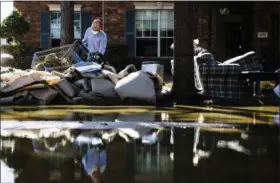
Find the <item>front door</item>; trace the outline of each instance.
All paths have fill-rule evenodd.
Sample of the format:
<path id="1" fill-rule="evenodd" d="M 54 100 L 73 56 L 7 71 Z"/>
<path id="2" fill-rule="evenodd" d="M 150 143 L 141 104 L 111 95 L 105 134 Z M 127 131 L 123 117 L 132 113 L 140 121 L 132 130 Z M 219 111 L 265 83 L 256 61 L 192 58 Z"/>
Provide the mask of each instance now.
<path id="1" fill-rule="evenodd" d="M 273 14 L 271 17 L 271 29 L 270 27 L 271 32 L 270 41 L 271 45 L 269 46 L 271 50 L 270 53 L 270 55 L 268 55 L 268 66 L 269 70 L 275 70 L 279 68 L 280 67 L 279 64 L 279 30 L 280 32 L 279 25 L 279 15 L 277 14 Z"/>
<path id="2" fill-rule="evenodd" d="M 217 6 L 216 21 L 216 50 L 217 58 L 221 61 L 237 56 L 251 50 L 252 46 L 253 31 L 252 30 L 253 25 L 252 12 L 252 7 L 253 7 L 251 3 L 239 2 L 230 3 L 232 2 L 225 2 L 227 3 L 222 3 Z"/>
<path id="3" fill-rule="evenodd" d="M 242 53 L 242 27 L 241 22 L 226 22 L 224 23 L 223 24 L 223 34 L 224 38 L 222 44 L 223 42 L 224 52 L 224 56 L 226 59 L 234 57 Z"/>

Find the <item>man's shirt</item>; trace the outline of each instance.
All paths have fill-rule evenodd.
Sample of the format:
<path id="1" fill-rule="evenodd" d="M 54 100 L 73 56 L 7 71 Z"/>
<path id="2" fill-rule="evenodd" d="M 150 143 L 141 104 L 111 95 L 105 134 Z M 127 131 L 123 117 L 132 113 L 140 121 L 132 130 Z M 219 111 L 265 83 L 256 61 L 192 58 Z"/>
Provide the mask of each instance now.
<path id="1" fill-rule="evenodd" d="M 92 29 L 90 26 L 85 33 L 84 37 L 82 41 L 87 44 L 89 50 L 94 53 L 94 52 L 98 52 L 104 55 L 105 51 L 106 51 L 107 43 L 107 36 L 105 32 L 104 31 L 100 31 L 96 34 L 94 34 Z"/>

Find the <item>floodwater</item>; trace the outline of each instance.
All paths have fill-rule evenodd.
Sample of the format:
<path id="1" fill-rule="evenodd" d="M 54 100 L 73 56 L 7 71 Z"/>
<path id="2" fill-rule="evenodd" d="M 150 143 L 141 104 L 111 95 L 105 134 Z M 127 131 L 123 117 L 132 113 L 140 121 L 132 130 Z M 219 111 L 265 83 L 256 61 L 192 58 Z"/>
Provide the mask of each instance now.
<path id="1" fill-rule="evenodd" d="M 150 182 L 174 183 L 280 183 L 280 158 L 279 107 L 224 107 L 218 106 L 208 107 L 186 106 L 177 106 L 173 108 L 166 108 L 123 106 L 106 106 L 102 107 L 82 106 L 15 106 L 11 107 L 1 107 L 1 145 L 0 149 L 1 167 L 1 183 L 103 183 L 121 182 L 125 183 Z"/>

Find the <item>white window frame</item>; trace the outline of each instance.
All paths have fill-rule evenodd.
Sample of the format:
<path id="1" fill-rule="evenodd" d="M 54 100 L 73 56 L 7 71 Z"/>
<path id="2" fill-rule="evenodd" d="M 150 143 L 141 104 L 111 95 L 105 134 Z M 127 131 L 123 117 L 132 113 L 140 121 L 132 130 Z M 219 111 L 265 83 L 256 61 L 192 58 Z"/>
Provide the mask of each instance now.
<path id="1" fill-rule="evenodd" d="M 173 10 L 174 13 L 174 4 L 172 3 L 154 2 L 147 3 L 145 2 L 136 2 L 134 4 L 136 12 L 138 11 L 136 10 L 157 10 L 158 18 L 158 25 L 157 32 L 158 30 L 157 42 L 158 46 L 157 47 L 157 58 L 172 58 L 172 56 L 160 56 L 160 39 L 163 38 L 172 38 L 170 37 L 163 37 L 160 35 L 161 21 L 161 10 Z M 136 21 L 135 24 L 135 46 L 134 44 L 135 52 L 134 50 L 135 55 L 133 55 L 137 58 L 143 58 L 143 56 L 137 56 L 137 47 L 136 42 L 137 44 L 137 39 L 146 38 L 153 38 L 151 37 L 137 37 L 136 32 Z M 173 27 L 173 31 L 174 33 L 174 28 Z M 174 34 L 173 35 L 173 40 L 174 38 Z"/>
<path id="2" fill-rule="evenodd" d="M 136 50 L 137 48 L 137 40 L 141 39 L 141 38 L 145 39 L 146 38 L 157 38 L 157 56 L 155 57 L 160 58 L 170 58 L 173 56 L 161 56 L 160 52 L 161 46 L 161 38 L 167 38 L 165 39 L 172 38 L 174 39 L 174 34 L 173 35 L 173 37 L 168 37 L 167 35 L 165 36 L 161 36 L 161 15 L 163 10 L 171 10 L 169 9 L 138 9 L 138 11 L 145 10 L 149 10 L 151 11 L 156 10 L 157 14 L 157 23 L 158 21 L 157 28 L 157 37 L 148 36 L 150 37 L 144 36 L 137 36 L 136 32 L 137 32 L 136 22 L 135 25 L 135 57 L 138 58 L 142 58 L 145 56 L 137 56 Z M 173 32 L 174 32 L 174 26 L 173 28 Z M 151 24 L 150 27 L 151 29 Z M 137 13 L 137 10 L 136 11 Z"/>
<path id="3" fill-rule="evenodd" d="M 74 11 L 74 13 L 79 13 L 79 20 L 74 20 L 74 22 L 72 23 L 79 22 L 80 22 L 80 30 L 82 26 L 81 17 L 81 12 L 79 11 Z M 51 11 L 50 14 L 50 22 L 51 20 L 51 15 L 55 13 L 56 14 L 58 15 L 60 13 L 61 15 L 61 11 Z M 73 39 L 82 39 L 82 32 L 80 32 L 80 37 L 78 38 L 73 37 L 75 38 Z M 50 36 L 51 41 L 53 39 L 62 39 L 60 38 L 52 38 L 52 36 Z M 51 30 L 52 30 L 50 25 L 50 33 L 51 35 Z"/>
<path id="4" fill-rule="evenodd" d="M 51 13 L 61 13 L 61 8 L 60 4 L 48 4 L 49 9 L 50 13 L 50 21 L 51 19 Z M 74 13 L 79 13 L 80 15 L 80 26 L 81 24 L 80 28 L 82 28 L 81 14 L 82 12 L 81 13 L 82 4 L 74 4 Z M 78 39 L 82 39 L 82 31 L 81 33 L 81 37 L 80 38 L 76 38 Z M 52 39 L 56 39 L 58 38 L 53 38 L 50 36 L 51 41 Z M 51 32 L 51 26 L 50 28 L 50 34 Z M 73 38 L 76 39 L 75 37 Z"/>

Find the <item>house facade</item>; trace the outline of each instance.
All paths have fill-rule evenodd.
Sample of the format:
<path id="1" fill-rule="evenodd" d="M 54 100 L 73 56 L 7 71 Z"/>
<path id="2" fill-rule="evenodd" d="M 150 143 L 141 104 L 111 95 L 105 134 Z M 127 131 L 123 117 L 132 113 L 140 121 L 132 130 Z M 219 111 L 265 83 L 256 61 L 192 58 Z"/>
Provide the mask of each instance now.
<path id="1" fill-rule="evenodd" d="M 198 28 L 195 37 L 199 38 L 201 45 L 213 52 L 217 60 L 222 61 L 226 59 L 251 50 L 261 53 L 274 67 L 279 63 L 280 47 L 280 38 L 279 34 L 280 30 L 280 2 L 200 2 L 198 6 L 198 18 L 196 22 Z M 86 1 L 76 1 L 74 7 L 74 23 L 75 39 L 82 39 L 86 29 L 90 26 L 93 18 L 100 18 L 103 22 L 103 27 L 108 37 L 108 44 L 126 44 L 129 55 L 138 58 L 153 58 L 170 60 L 173 54 L 169 47 L 173 43 L 174 21 L 174 2 L 150 2 L 122 1 L 118 2 Z M 24 38 L 25 42 L 42 48 L 58 46 L 60 41 L 60 2 L 54 1 L 15 1 L 14 6 L 25 15 L 26 19 L 31 22 L 31 28 Z"/>

